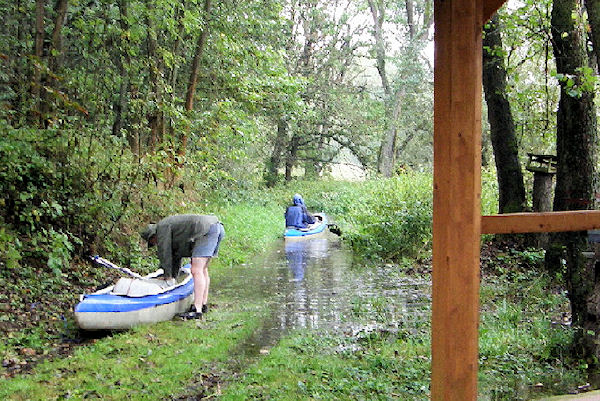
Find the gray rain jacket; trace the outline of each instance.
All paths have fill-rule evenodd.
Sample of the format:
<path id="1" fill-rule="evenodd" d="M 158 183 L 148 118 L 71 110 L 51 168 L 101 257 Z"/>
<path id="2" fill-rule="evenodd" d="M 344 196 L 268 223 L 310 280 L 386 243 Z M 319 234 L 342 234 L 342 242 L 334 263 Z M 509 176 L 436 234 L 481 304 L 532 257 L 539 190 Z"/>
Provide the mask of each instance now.
<path id="1" fill-rule="evenodd" d="M 212 224 L 219 223 L 219 219 L 213 215 L 202 215 L 186 214 L 184 215 L 176 215 L 167 217 L 159 221 L 156 225 L 156 230 L 158 251 L 158 258 L 167 278 L 176 276 L 181 266 L 181 259 L 184 257 L 191 257 L 195 241 L 207 234 Z"/>

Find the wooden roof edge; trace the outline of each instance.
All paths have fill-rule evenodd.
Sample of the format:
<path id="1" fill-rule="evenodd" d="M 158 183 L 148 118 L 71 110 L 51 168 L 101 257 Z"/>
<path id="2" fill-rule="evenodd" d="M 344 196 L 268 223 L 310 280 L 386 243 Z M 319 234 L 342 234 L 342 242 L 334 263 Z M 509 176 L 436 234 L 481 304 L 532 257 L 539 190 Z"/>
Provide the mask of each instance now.
<path id="1" fill-rule="evenodd" d="M 484 1 L 483 6 L 483 24 L 484 24 L 489 20 L 506 1 L 507 0 L 482 0 Z"/>
<path id="2" fill-rule="evenodd" d="M 575 211 L 545 212 L 535 213 L 520 213 L 504 214 L 485 216 L 481 216 L 481 234 L 502 234 L 525 233 L 557 232 L 576 231 L 583 231 L 587 230 L 600 229 L 600 210 L 577 210 Z"/>

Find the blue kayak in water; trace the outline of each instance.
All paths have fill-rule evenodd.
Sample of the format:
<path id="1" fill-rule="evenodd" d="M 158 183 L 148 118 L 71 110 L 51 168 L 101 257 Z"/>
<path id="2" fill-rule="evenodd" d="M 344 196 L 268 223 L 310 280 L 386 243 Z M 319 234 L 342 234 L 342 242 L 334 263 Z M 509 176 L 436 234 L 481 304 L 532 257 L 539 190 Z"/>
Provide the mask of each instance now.
<path id="1" fill-rule="evenodd" d="M 306 228 L 302 229 L 294 228 L 289 227 L 285 229 L 284 234 L 284 238 L 287 240 L 303 239 L 314 238 L 323 235 L 327 230 L 328 223 L 327 216 L 321 213 L 314 214 L 315 219 L 315 223 L 310 225 Z"/>
<path id="2" fill-rule="evenodd" d="M 121 278 L 116 284 L 89 294 L 83 294 L 74 310 L 75 320 L 80 328 L 86 330 L 119 330 L 128 329 L 136 325 L 154 323 L 171 319 L 178 314 L 187 311 L 193 302 L 193 279 L 191 275 L 191 267 L 189 264 L 183 267 L 178 280 L 166 281 L 157 277 L 162 273 L 162 269 L 145 277 Z"/>

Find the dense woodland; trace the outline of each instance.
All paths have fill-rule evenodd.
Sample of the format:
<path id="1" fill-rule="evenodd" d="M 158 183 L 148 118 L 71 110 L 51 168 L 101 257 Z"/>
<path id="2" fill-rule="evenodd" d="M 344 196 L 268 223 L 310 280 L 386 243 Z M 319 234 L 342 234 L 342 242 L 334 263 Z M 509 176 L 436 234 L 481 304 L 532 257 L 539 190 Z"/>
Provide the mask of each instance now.
<path id="1" fill-rule="evenodd" d="M 3 22 L 0 35 L 0 270 L 5 276 L 15 269 L 42 268 L 60 274 L 77 258 L 93 252 L 127 250 L 132 241 L 132 228 L 139 222 L 180 210 L 190 193 L 197 202 L 217 196 L 233 203 L 244 191 L 253 192 L 295 180 L 339 177 L 339 170 L 358 170 L 368 179 L 381 179 L 412 171 L 432 171 L 433 111 L 433 0 L 303 0 L 299 1 L 133 0 L 0 0 Z M 484 131 L 482 168 L 498 182 L 498 213 L 531 210 L 532 174 L 525 170 L 528 153 L 557 155 L 553 210 L 594 209 L 597 194 L 597 81 L 600 50 L 600 3 L 589 0 L 510 1 L 484 28 L 483 59 Z M 588 245 L 585 233 L 551 235 L 546 254 L 547 268 L 560 276 L 569 292 L 575 326 L 582 327 L 576 350 L 587 356 L 600 356 L 595 333 L 600 331 L 600 309 L 587 301 L 600 294 L 598 279 L 580 255 Z M 382 254 L 381 258 L 397 259 L 399 255 Z"/>

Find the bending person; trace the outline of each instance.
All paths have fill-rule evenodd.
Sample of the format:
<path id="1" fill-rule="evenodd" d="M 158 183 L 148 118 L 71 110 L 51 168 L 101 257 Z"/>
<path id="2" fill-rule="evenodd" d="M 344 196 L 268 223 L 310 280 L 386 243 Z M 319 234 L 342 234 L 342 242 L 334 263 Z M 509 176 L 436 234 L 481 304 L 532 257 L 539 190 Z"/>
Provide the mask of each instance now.
<path id="1" fill-rule="evenodd" d="M 189 312 L 183 315 L 184 318 L 196 319 L 201 318 L 203 313 L 207 313 L 207 303 L 210 281 L 208 266 L 212 257 L 217 256 L 220 243 L 225 234 L 223 226 L 217 217 L 212 215 L 203 215 L 185 214 L 166 217 L 155 224 L 149 224 L 141 234 L 142 238 L 147 241 L 149 248 L 157 244 L 157 252 L 161 267 L 164 271 L 164 276 L 166 280 L 177 277 L 181 264 L 182 257 L 191 257 L 191 271 L 194 282 L 194 303 Z"/>

